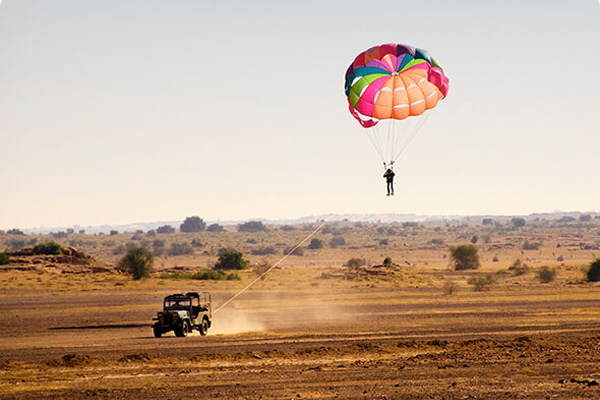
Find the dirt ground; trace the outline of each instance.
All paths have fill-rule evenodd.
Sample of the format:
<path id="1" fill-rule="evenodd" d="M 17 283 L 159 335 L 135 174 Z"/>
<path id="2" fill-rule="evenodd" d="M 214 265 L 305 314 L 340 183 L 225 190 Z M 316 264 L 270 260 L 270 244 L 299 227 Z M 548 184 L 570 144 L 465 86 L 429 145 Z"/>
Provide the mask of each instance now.
<path id="1" fill-rule="evenodd" d="M 369 280 L 353 281 L 336 277 L 331 268 L 283 266 L 214 316 L 214 324 L 206 338 L 196 333 L 181 339 L 171 334 L 154 339 L 150 325 L 164 295 L 185 290 L 207 290 L 213 293 L 213 304 L 221 304 L 248 282 L 248 278 L 235 282 L 203 282 L 152 279 L 136 283 L 112 274 L 53 274 L 30 271 L 4 272 L 0 278 L 7 283 L 0 291 L 0 399 L 187 399 L 600 399 L 600 298 L 598 285 L 557 282 L 547 285 L 535 284 L 529 278 L 500 280 L 490 291 L 476 292 L 461 285 L 450 295 L 431 283 L 439 272 L 424 269 L 408 274 L 407 267 L 398 269 L 397 276 L 423 281 L 422 287 L 408 287 L 391 281 Z M 466 276 L 452 275 L 458 283 Z"/>

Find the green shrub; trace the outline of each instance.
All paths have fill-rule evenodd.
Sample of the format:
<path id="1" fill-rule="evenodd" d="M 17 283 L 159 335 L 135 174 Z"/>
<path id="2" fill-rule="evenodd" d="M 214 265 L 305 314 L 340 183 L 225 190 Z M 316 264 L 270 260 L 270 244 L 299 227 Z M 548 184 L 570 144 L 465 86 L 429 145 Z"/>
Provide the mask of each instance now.
<path id="1" fill-rule="evenodd" d="M 206 224 L 203 219 L 197 216 L 193 216 L 191 217 L 187 217 L 184 222 L 180 226 L 180 231 L 185 233 L 196 232 L 204 231 L 206 227 Z"/>
<path id="2" fill-rule="evenodd" d="M 386 266 L 391 266 L 393 263 L 392 259 L 390 257 L 386 257 L 383 261 L 383 265 Z"/>
<path id="3" fill-rule="evenodd" d="M 540 242 L 533 242 L 525 241 L 525 242 L 523 245 L 523 250 L 539 250 L 539 249 L 542 245 L 542 243 Z"/>
<path id="4" fill-rule="evenodd" d="M 225 250 L 219 257 L 218 261 L 214 267 L 215 269 L 230 270 L 238 270 L 247 269 L 249 265 L 249 262 L 243 258 L 243 254 L 241 252 L 233 250 Z"/>
<path id="5" fill-rule="evenodd" d="M 283 254 L 286 255 L 288 254 L 298 256 L 302 256 L 304 255 L 303 250 L 301 247 L 298 247 L 292 246 L 285 249 L 284 248 Z"/>
<path id="6" fill-rule="evenodd" d="M 8 255 L 4 253 L 0 253 L 0 265 L 6 265 L 10 264 L 11 261 L 9 256 Z"/>
<path id="7" fill-rule="evenodd" d="M 323 244 L 322 240 L 315 238 L 313 238 L 308 246 L 308 249 L 314 250 L 323 248 Z"/>
<path id="8" fill-rule="evenodd" d="M 473 290 L 477 292 L 485 291 L 489 290 L 494 281 L 493 276 L 490 274 L 485 274 L 487 275 L 481 276 L 473 277 L 468 280 L 467 283 L 473 285 Z"/>
<path id="9" fill-rule="evenodd" d="M 542 266 L 539 271 L 538 273 L 538 277 L 539 277 L 541 283 L 547 283 L 552 282 L 555 278 L 557 274 L 556 269 L 548 267 L 549 266 Z"/>
<path id="10" fill-rule="evenodd" d="M 346 245 L 346 242 L 344 237 L 342 236 L 335 236 L 331 239 L 330 244 L 330 246 L 333 247 L 343 246 Z"/>
<path id="11" fill-rule="evenodd" d="M 510 271 L 512 271 L 515 276 L 518 276 L 523 275 L 527 273 L 529 269 L 529 266 L 525 263 L 520 260 L 520 259 L 516 259 L 508 269 Z"/>
<path id="12" fill-rule="evenodd" d="M 478 250 L 474 245 L 460 245 L 458 246 L 454 246 L 449 249 L 452 260 L 452 263 L 456 271 L 462 270 L 475 269 L 480 268 L 480 263 L 479 259 Z"/>
<path id="13" fill-rule="evenodd" d="M 346 264 L 347 267 L 353 269 L 357 269 L 362 266 L 366 265 L 366 259 L 362 258 L 350 258 Z"/>
<path id="14" fill-rule="evenodd" d="M 37 244 L 33 248 L 33 253 L 35 254 L 54 255 L 58 255 L 62 253 L 62 246 L 54 241 L 48 241 L 50 242 L 45 242 Z"/>
<path id="15" fill-rule="evenodd" d="M 600 258 L 598 258 L 591 262 L 589 269 L 587 273 L 587 277 L 588 281 L 592 282 L 596 282 L 600 281 Z"/>
<path id="16" fill-rule="evenodd" d="M 120 269 L 131 274 L 135 280 L 138 280 L 149 276 L 153 267 L 154 257 L 150 251 L 143 247 L 136 247 L 128 250 L 126 254 L 120 260 L 118 264 Z"/>

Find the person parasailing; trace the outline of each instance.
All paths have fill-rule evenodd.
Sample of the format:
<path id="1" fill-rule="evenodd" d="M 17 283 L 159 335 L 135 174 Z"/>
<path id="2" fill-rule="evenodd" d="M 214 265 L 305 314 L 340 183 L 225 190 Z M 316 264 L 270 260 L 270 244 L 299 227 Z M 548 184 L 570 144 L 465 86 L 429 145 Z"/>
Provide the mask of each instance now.
<path id="1" fill-rule="evenodd" d="M 386 178 L 387 190 L 387 196 L 394 195 L 393 181 L 394 179 L 395 174 L 391 167 L 389 169 L 388 167 L 386 171 L 382 177 Z"/>
<path id="2" fill-rule="evenodd" d="M 393 165 L 413 139 L 429 114 L 424 111 L 435 108 L 439 101 L 446 97 L 449 87 L 449 79 L 435 59 L 425 50 L 406 45 L 392 43 L 373 47 L 360 53 L 347 69 L 345 79 L 345 92 L 351 114 L 367 132 L 368 136 L 381 158 L 386 169 L 389 163 L 391 174 L 387 173 L 388 195 L 393 195 Z"/>

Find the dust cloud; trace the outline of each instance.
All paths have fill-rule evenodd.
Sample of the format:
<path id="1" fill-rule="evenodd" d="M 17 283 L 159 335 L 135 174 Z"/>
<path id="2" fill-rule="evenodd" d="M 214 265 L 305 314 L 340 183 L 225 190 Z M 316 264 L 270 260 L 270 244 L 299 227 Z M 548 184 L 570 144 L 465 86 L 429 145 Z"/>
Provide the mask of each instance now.
<path id="1" fill-rule="evenodd" d="M 263 323 L 259 321 L 251 314 L 238 311 L 225 310 L 218 313 L 213 319 L 210 331 L 211 334 L 224 335 L 228 335 L 244 333 L 264 331 L 266 329 Z"/>

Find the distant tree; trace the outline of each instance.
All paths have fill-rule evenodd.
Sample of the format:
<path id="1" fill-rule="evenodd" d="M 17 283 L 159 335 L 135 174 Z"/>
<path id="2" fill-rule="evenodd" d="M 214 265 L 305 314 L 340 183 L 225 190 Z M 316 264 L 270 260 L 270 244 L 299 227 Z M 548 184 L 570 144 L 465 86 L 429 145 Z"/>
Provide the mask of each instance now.
<path id="1" fill-rule="evenodd" d="M 247 221 L 249 222 L 242 223 L 237 225 L 237 230 L 240 232 L 254 232 L 267 231 L 267 229 L 264 225 L 262 221 Z"/>
<path id="2" fill-rule="evenodd" d="M 40 243 L 33 247 L 33 254 L 54 255 L 58 255 L 62 253 L 62 246 L 53 241 L 46 242 Z"/>
<path id="3" fill-rule="evenodd" d="M 523 250 L 539 250 L 539 249 L 542 245 L 542 243 L 540 242 L 530 242 L 527 240 L 526 240 L 523 245 Z"/>
<path id="4" fill-rule="evenodd" d="M 329 243 L 331 247 L 337 247 L 346 245 L 346 242 L 344 237 L 342 236 L 334 236 L 330 241 L 330 243 Z"/>
<path id="5" fill-rule="evenodd" d="M 156 230 L 157 233 L 162 234 L 170 234 L 175 232 L 175 228 L 169 225 L 163 225 L 165 226 L 158 227 Z"/>
<path id="6" fill-rule="evenodd" d="M 269 246 L 265 247 L 257 249 L 253 249 L 251 252 L 251 254 L 256 255 L 269 255 L 276 254 L 276 251 L 274 247 L 272 246 Z"/>
<path id="7" fill-rule="evenodd" d="M 109 234 L 112 236 L 114 236 L 118 234 L 119 232 L 116 230 L 110 230 Z"/>
<path id="8" fill-rule="evenodd" d="M 513 217 L 511 220 L 512 223 L 514 228 L 520 228 L 526 225 L 526 220 L 523 218 L 517 217 Z"/>
<path id="9" fill-rule="evenodd" d="M 299 247 L 291 246 L 284 249 L 283 254 L 286 255 L 288 254 L 298 256 L 303 256 L 304 254 L 302 247 Z"/>
<path id="10" fill-rule="evenodd" d="M 492 225 L 493 223 L 493 219 L 489 218 L 484 218 L 482 221 L 482 225 Z"/>
<path id="11" fill-rule="evenodd" d="M 216 223 L 214 223 L 210 225 L 205 229 L 209 232 L 220 232 L 224 231 L 224 227 Z"/>
<path id="12" fill-rule="evenodd" d="M 557 274 L 556 270 L 555 268 L 551 268 L 547 266 L 542 266 L 539 271 L 538 273 L 538 277 L 539 277 L 541 283 L 547 283 L 552 282 L 555 278 Z"/>
<path id="13" fill-rule="evenodd" d="M 25 235 L 25 233 L 18 229 L 14 228 L 9 230 L 5 232 L 10 235 Z"/>
<path id="14" fill-rule="evenodd" d="M 186 233 L 197 232 L 204 231 L 206 227 L 206 223 L 200 217 L 196 216 L 187 217 L 184 221 L 180 226 L 180 231 Z"/>
<path id="15" fill-rule="evenodd" d="M 596 282 L 600 281 L 600 258 L 596 258 L 595 260 L 591 262 L 589 269 L 587 273 L 587 278 L 589 282 Z"/>
<path id="16" fill-rule="evenodd" d="M 443 239 L 439 238 L 434 238 L 429 241 L 429 244 L 438 245 L 443 245 L 444 242 Z"/>
<path id="17" fill-rule="evenodd" d="M 308 246 L 308 249 L 314 250 L 323 248 L 323 244 L 322 240 L 315 238 L 313 238 Z"/>
<path id="18" fill-rule="evenodd" d="M 365 265 L 366 265 L 366 259 L 362 258 L 350 258 L 346 264 L 347 267 L 353 269 L 357 269 L 362 266 Z"/>
<path id="19" fill-rule="evenodd" d="M 291 225 L 282 225 L 280 228 L 280 230 L 285 231 L 293 231 L 297 228 Z"/>
<path id="20" fill-rule="evenodd" d="M 392 259 L 390 257 L 386 257 L 383 261 L 383 265 L 387 267 L 391 266 L 393 263 Z"/>
<path id="21" fill-rule="evenodd" d="M 477 237 L 479 236 L 475 235 L 473 237 L 472 235 L 471 242 L 472 244 L 476 244 L 477 243 L 479 238 Z"/>
<path id="22" fill-rule="evenodd" d="M 131 274 L 134 280 L 139 280 L 150 275 L 153 267 L 154 257 L 150 251 L 143 247 L 135 247 L 128 250 L 126 254 L 121 258 L 118 264 L 121 270 Z"/>
<path id="23" fill-rule="evenodd" d="M 230 270 L 240 270 L 248 268 L 249 264 L 249 261 L 245 260 L 242 253 L 238 251 L 234 250 L 225 250 L 219 257 L 218 261 L 214 267 L 215 269 Z"/>
<path id="24" fill-rule="evenodd" d="M 379 240 L 379 244 L 385 246 L 389 245 L 389 240 L 388 238 L 384 238 Z"/>
<path id="25" fill-rule="evenodd" d="M 591 215 L 585 214 L 584 215 L 580 215 L 579 220 L 581 222 L 587 222 L 591 221 L 592 218 Z"/>
<path id="26" fill-rule="evenodd" d="M 474 245 L 460 245 L 456 246 L 453 246 L 449 249 L 453 265 L 455 270 L 459 270 L 476 269 L 480 267 L 480 263 L 479 259 L 478 250 Z"/>
<path id="27" fill-rule="evenodd" d="M 189 243 L 171 243 L 171 245 L 168 251 L 169 256 L 189 255 L 193 254 L 194 250 L 193 249 Z"/>

